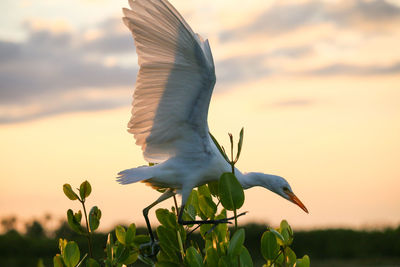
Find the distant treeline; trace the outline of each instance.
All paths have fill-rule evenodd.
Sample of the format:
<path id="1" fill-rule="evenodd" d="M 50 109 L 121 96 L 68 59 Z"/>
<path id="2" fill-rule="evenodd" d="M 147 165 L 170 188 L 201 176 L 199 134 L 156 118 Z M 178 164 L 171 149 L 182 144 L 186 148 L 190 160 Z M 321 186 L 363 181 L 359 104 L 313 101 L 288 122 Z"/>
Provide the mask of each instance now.
<path id="1" fill-rule="evenodd" d="M 334 229 L 303 231 L 295 231 L 295 240 L 292 246 L 297 255 L 309 254 L 312 263 L 315 260 L 343 259 L 343 260 L 366 259 L 393 259 L 396 263 L 400 256 L 400 226 L 395 229 L 391 228 L 383 230 L 364 230 Z M 39 258 L 43 259 L 45 266 L 53 266 L 52 259 L 55 254 L 58 253 L 58 239 L 61 237 L 70 240 L 74 240 L 78 242 L 83 254 L 86 253 L 87 244 L 85 239 L 71 231 L 66 223 L 62 224 L 57 230 L 51 233 L 46 232 L 39 222 L 35 221 L 28 225 L 27 224 L 26 233 L 22 234 L 13 229 L 9 229 L 6 233 L 0 236 L 0 266 L 36 266 Z M 266 230 L 266 226 L 258 224 L 248 224 L 243 227 L 246 228 L 246 247 L 249 249 L 256 267 L 261 259 L 261 254 L 259 251 L 259 244 L 262 233 Z M 94 235 L 94 253 L 96 258 L 102 258 L 103 252 L 107 237 L 107 233 Z M 200 240 L 198 233 L 193 233 L 189 239 Z M 145 235 L 148 231 L 144 228 L 138 228 L 137 232 Z M 138 263 L 133 266 L 140 266 Z"/>

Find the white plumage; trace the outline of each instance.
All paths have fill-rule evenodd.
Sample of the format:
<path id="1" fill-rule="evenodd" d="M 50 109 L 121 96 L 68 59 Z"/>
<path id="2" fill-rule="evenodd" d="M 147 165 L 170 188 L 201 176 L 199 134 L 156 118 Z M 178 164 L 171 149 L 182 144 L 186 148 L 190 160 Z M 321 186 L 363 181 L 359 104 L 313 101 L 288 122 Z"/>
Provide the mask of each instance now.
<path id="1" fill-rule="evenodd" d="M 125 184 L 143 181 L 155 187 L 176 190 L 182 194 L 182 205 L 184 205 L 191 191 L 195 187 L 214 180 L 218 180 L 222 172 L 230 172 L 230 166 L 221 155 L 209 135 L 207 119 L 209 105 L 214 85 L 216 80 L 213 59 L 208 41 L 195 34 L 182 17 L 167 0 L 129 0 L 130 9 L 123 9 L 124 16 L 123 21 L 131 31 L 134 38 L 140 66 L 133 97 L 132 116 L 128 125 L 128 131 L 133 134 L 137 145 L 141 146 L 145 160 L 152 163 L 160 163 L 154 166 L 134 168 L 120 172 L 117 178 L 118 182 Z M 306 208 L 294 194 L 286 180 L 278 176 L 259 173 L 242 174 L 239 170 L 235 170 L 236 175 L 239 181 L 245 189 L 254 186 L 262 186 L 276 193 L 298 205 L 307 212 Z"/>

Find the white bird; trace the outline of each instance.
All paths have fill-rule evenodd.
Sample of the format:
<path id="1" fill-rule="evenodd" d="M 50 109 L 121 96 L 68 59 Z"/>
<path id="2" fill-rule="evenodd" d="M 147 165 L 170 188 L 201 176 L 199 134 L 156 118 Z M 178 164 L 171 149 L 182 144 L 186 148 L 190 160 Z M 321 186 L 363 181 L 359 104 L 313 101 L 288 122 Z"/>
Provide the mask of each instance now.
<path id="1" fill-rule="evenodd" d="M 133 134 L 137 145 L 141 146 L 145 160 L 156 165 L 129 169 L 119 172 L 117 179 L 120 184 L 128 184 L 141 181 L 154 187 L 168 189 L 159 199 L 143 211 L 146 218 L 146 224 L 150 227 L 147 217 L 148 210 L 158 203 L 178 193 L 182 194 L 181 211 L 178 221 L 182 224 L 193 224 L 193 221 L 183 221 L 181 216 L 183 208 L 193 188 L 219 179 L 222 173 L 231 171 L 231 167 L 223 157 L 210 137 L 207 120 L 209 104 L 216 79 L 213 58 L 208 41 L 195 33 L 178 12 L 167 0 L 129 0 L 130 9 L 123 8 L 123 21 L 131 31 L 135 42 L 138 58 L 139 70 L 133 96 L 132 116 L 128 125 L 128 131 Z M 306 212 L 306 208 L 293 192 L 287 181 L 279 176 L 257 172 L 243 173 L 236 169 L 235 173 L 238 180 L 244 189 L 261 186 L 296 204 Z M 201 223 L 215 223 L 215 221 L 195 221 Z"/>

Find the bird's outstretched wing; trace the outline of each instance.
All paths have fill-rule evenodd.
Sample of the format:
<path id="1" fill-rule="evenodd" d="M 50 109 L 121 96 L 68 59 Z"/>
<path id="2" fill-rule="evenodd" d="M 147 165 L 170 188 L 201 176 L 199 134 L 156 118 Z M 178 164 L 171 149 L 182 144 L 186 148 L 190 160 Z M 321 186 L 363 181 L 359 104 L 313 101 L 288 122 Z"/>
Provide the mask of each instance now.
<path id="1" fill-rule="evenodd" d="M 142 147 L 144 158 L 150 162 L 160 162 L 180 153 L 197 153 L 208 149 L 209 143 L 207 117 L 209 104 L 215 81 L 215 73 L 213 60 L 208 41 L 203 41 L 199 35 L 195 34 L 183 18 L 167 0 L 129 0 L 130 9 L 123 9 L 124 16 L 123 21 L 132 32 L 135 42 L 140 69 L 138 73 L 133 99 L 132 116 L 128 125 L 128 131 L 134 135 L 137 144 Z"/>

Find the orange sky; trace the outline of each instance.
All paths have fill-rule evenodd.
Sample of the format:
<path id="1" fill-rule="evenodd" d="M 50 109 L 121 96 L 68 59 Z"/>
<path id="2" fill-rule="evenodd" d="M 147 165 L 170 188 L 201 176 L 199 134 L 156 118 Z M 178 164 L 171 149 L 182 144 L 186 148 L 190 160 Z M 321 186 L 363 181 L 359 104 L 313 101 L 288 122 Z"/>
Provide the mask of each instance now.
<path id="1" fill-rule="evenodd" d="M 295 206 L 265 190 L 257 188 L 246 191 L 246 202 L 242 209 L 251 212 L 241 220 L 276 223 L 285 217 L 294 227 L 309 228 L 335 226 L 359 227 L 400 223 L 400 169 L 400 102 L 400 53 L 396 45 L 400 40 L 400 9 L 396 1 L 374 1 L 356 2 L 328 1 L 274 2 L 252 1 L 246 6 L 215 4 L 211 1 L 171 1 L 182 13 L 194 30 L 209 38 L 216 66 L 217 82 L 209 113 L 210 129 L 220 142 L 227 144 L 227 132 L 238 133 L 241 127 L 245 126 L 245 143 L 238 167 L 244 171 L 260 171 L 285 176 L 295 192 L 311 212 L 307 215 Z M 0 67 L 2 78 L 0 82 L 0 180 L 0 217 L 14 214 L 23 219 L 40 218 L 46 211 L 62 218 L 69 207 L 78 208 L 78 203 L 72 203 L 62 194 L 62 185 L 67 182 L 75 187 L 87 178 L 94 189 L 88 205 L 98 205 L 103 211 L 103 230 L 119 222 L 145 223 L 140 211 L 160 194 L 140 183 L 121 187 L 114 179 L 118 171 L 144 164 L 140 149 L 125 129 L 130 115 L 130 103 L 137 66 L 130 33 L 119 23 L 120 7 L 128 5 L 123 1 L 82 1 L 83 11 L 95 7 L 95 12 L 70 16 L 80 1 L 60 1 L 66 10 L 54 13 L 50 2 L 43 0 L 33 7 L 31 1 L 5 1 L 0 6 L 16 11 L 8 20 L 6 29 L 0 31 Z M 24 87 L 12 79 L 13 75 L 28 80 L 30 86 Z M 58 69 L 65 80 L 52 80 Z M 21 51 L 18 58 L 8 47 L 14 46 Z M 80 70 L 79 75 L 69 76 L 74 69 Z M 58 56 L 66 54 L 66 59 L 60 61 Z M 104 78 L 91 73 L 104 73 Z M 169 207 L 172 201 L 160 206 Z M 29 6 L 34 12 L 27 14 Z"/>

